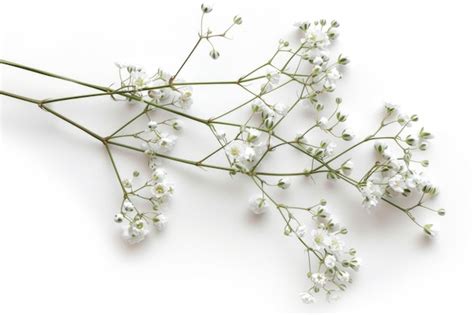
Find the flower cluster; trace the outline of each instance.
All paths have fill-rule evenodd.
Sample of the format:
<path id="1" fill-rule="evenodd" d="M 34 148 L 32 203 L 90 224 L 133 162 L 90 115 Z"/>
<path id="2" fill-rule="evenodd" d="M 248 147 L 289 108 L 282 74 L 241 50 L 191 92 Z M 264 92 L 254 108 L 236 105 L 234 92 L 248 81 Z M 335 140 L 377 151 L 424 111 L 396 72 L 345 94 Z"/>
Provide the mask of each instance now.
<path id="1" fill-rule="evenodd" d="M 311 288 L 299 294 L 304 303 L 311 303 L 315 301 L 314 294 L 321 292 L 324 293 L 329 301 L 333 301 L 339 299 L 339 292 L 345 290 L 348 284 L 352 282 L 351 271 L 358 271 L 362 260 L 356 256 L 356 252 L 354 248 L 346 249 L 345 244 L 339 236 L 347 234 L 347 229 L 341 226 L 337 219 L 327 211 L 324 200 L 318 205 L 310 211 L 315 222 L 316 228 L 311 231 L 311 237 L 314 245 L 307 250 L 316 253 L 318 259 L 313 267 L 310 260 L 308 276 L 312 283 Z"/>
<path id="2" fill-rule="evenodd" d="M 123 236 L 131 245 L 144 241 L 152 225 L 158 230 L 163 230 L 169 220 L 164 212 L 175 188 L 161 162 L 165 159 L 198 167 L 224 171 L 232 175 L 244 176 L 257 187 L 258 193 L 249 200 L 249 209 L 258 216 L 272 208 L 284 219 L 284 234 L 298 240 L 308 258 L 308 276 L 311 287 L 299 295 L 304 303 L 313 303 L 318 293 L 324 293 L 329 301 L 336 299 L 352 280 L 352 271 L 358 271 L 361 262 L 354 249 L 346 247 L 342 237 L 348 231 L 327 209 L 324 199 L 311 207 L 291 206 L 277 201 L 271 189 L 290 189 L 292 176 L 316 177 L 324 174 L 327 179 L 344 183 L 351 186 L 362 195 L 362 205 L 367 208 L 372 208 L 383 202 L 407 215 L 430 238 L 438 234 L 435 224 L 420 224 L 415 217 L 414 211 L 421 208 L 444 216 L 446 210 L 433 208 L 426 203 L 440 191 L 425 175 L 423 169 L 429 166 L 429 161 L 416 159 L 414 155 L 426 150 L 433 135 L 424 128 L 414 129 L 419 116 L 403 114 L 397 105 L 390 103 L 385 104 L 384 116 L 377 130 L 346 149 L 338 150 L 337 142 L 356 140 L 353 131 L 347 126 L 348 114 L 342 110 L 342 98 L 332 96 L 349 60 L 341 54 L 331 58 L 330 47 L 338 35 L 339 22 L 324 20 L 296 23 L 302 38 L 296 43 L 280 40 L 276 51 L 269 60 L 236 80 L 193 82 L 185 82 L 178 76 L 200 44 L 205 42 L 211 46 L 210 57 L 217 60 L 220 55 L 212 42 L 217 38 L 226 38 L 230 29 L 242 23 L 242 18 L 235 15 L 230 26 L 222 32 L 215 33 L 204 26 L 204 17 L 213 11 L 212 6 L 202 4 L 201 26 L 197 41 L 177 71 L 172 75 L 160 69 L 150 76 L 139 66 L 117 64 L 120 84 L 106 87 L 90 84 L 50 73 L 46 75 L 99 90 L 99 93 L 53 99 L 39 100 L 6 92 L 0 94 L 37 104 L 42 109 L 89 134 L 105 146 L 123 194 L 120 209 L 113 218 L 123 229 Z M 110 135 L 101 136 L 50 108 L 49 103 L 99 96 L 110 96 L 116 101 L 126 101 L 143 110 Z M 198 117 L 185 112 L 193 103 L 193 85 L 235 85 L 251 98 L 226 112 L 212 117 Z M 219 147 L 197 161 L 171 155 L 184 124 L 181 119 L 189 119 L 207 128 L 218 141 Z M 284 147 L 292 149 L 304 157 L 309 166 L 300 171 L 274 172 L 260 169 L 267 157 Z M 148 159 L 147 176 L 135 170 L 130 178 L 122 178 L 112 152 L 111 147 L 131 150 L 145 155 Z M 313 116 L 310 126 L 287 139 L 280 134 L 279 124 L 300 104 L 309 105 Z M 377 159 L 372 166 L 360 179 L 351 177 L 355 166 L 347 153 L 368 143 L 375 148 Z M 286 86 L 297 87 L 290 93 L 297 96 L 294 101 L 276 102 L 274 92 Z M 223 119 L 228 115 L 243 108 L 250 117 L 239 123 Z M 42 74 L 46 72 L 0 60 L 3 64 Z M 208 158 L 218 154 L 226 161 L 224 165 L 210 163 Z M 388 125 L 397 128 L 394 134 L 379 135 L 388 130 Z M 235 135 L 221 129 L 222 125 L 235 130 Z M 140 123 L 138 131 L 128 131 L 136 123 Z M 404 205 L 414 199 L 419 201 L 409 207 Z"/>
<path id="3" fill-rule="evenodd" d="M 186 110 L 190 108 L 193 102 L 192 95 L 192 86 L 178 85 L 171 83 L 186 83 L 182 80 L 178 79 L 174 79 L 172 75 L 159 68 L 153 75 L 149 76 L 143 68 L 137 66 L 115 63 L 119 70 L 120 86 L 120 90 L 139 98 L 149 101 L 152 105 L 169 106 L 174 106 Z"/>
<path id="4" fill-rule="evenodd" d="M 266 148 L 268 145 L 268 140 L 263 139 L 262 134 L 258 129 L 244 127 L 238 139 L 235 139 L 230 142 L 223 141 L 226 145 L 225 150 L 226 154 L 232 167 L 235 172 L 242 172 L 244 173 L 249 172 L 264 153 Z"/>
<path id="5" fill-rule="evenodd" d="M 439 190 L 424 174 L 420 167 L 426 167 L 430 164 L 427 160 L 417 161 L 413 161 L 413 151 L 420 150 L 426 150 L 428 146 L 428 141 L 434 137 L 422 127 L 415 136 L 410 134 L 404 137 L 401 136 L 402 132 L 413 126 L 412 123 L 418 121 L 418 115 L 409 116 L 401 113 L 397 107 L 388 102 L 385 107 L 386 115 L 382 124 L 383 126 L 393 123 L 399 124 L 402 128 L 393 139 L 395 142 L 396 148 L 383 141 L 379 140 L 375 141 L 374 146 L 375 151 L 379 156 L 378 160 L 371 170 L 360 188 L 363 198 L 363 203 L 364 207 L 369 208 L 376 206 L 381 198 L 385 196 L 395 196 L 400 194 L 404 196 L 408 196 L 415 192 L 421 193 L 425 196 L 433 196 L 437 194 Z M 396 151 L 401 151 L 402 155 L 397 154 Z M 391 123 L 386 121 L 391 119 Z"/>
<path id="6" fill-rule="evenodd" d="M 243 21 L 242 17 L 237 15 L 233 17 L 232 22 L 229 27 L 228 27 L 222 32 L 215 33 L 208 27 L 205 29 L 203 24 L 205 15 L 210 14 L 213 10 L 213 6 L 208 4 L 202 4 L 201 7 L 202 14 L 201 23 L 201 27 L 199 35 L 199 41 L 204 39 L 210 44 L 211 48 L 209 55 L 214 60 L 220 58 L 220 53 L 215 47 L 213 43 L 213 39 L 221 37 L 222 38 L 228 38 L 227 35 L 230 30 L 235 26 L 241 25 Z"/>
<path id="7" fill-rule="evenodd" d="M 119 66 L 119 69 L 125 68 L 131 75 L 125 79 L 120 75 L 122 89 L 127 90 L 127 81 L 133 80 L 138 77 L 138 73 L 142 74 L 143 81 L 133 86 L 134 90 L 128 91 L 147 103 L 143 112 L 147 118 L 146 127 L 139 132 L 116 135 L 113 139 L 122 138 L 127 138 L 139 141 L 143 152 L 148 158 L 149 177 L 143 184 L 135 184 L 140 175 L 139 171 L 134 171 L 132 179 L 123 179 L 121 183 L 124 193 L 124 197 L 120 212 L 115 215 L 115 222 L 120 223 L 125 222 L 123 236 L 129 243 L 135 244 L 144 240 L 149 231 L 148 225 L 154 225 L 157 230 L 163 230 L 168 222 L 168 218 L 163 212 L 166 204 L 172 196 L 174 191 L 174 186 L 168 179 L 167 172 L 162 166 L 161 155 L 170 153 L 175 146 L 180 132 L 183 128 L 183 121 L 176 117 L 159 120 L 154 119 L 158 106 L 175 106 L 184 110 L 189 109 L 192 103 L 192 89 L 186 86 L 179 88 L 168 85 L 172 77 L 160 69 L 152 78 L 147 78 L 144 71 L 140 68 L 132 66 Z M 134 205 L 138 202 L 146 202 L 151 210 L 141 211 Z M 144 96 L 143 91 L 148 89 L 148 93 Z"/>
<path id="8" fill-rule="evenodd" d="M 123 199 L 120 212 L 116 213 L 114 219 L 118 223 L 123 224 L 123 237 L 131 244 L 135 244 L 143 241 L 149 232 L 149 224 L 154 225 L 157 230 L 163 230 L 168 220 L 167 216 L 162 212 L 165 204 L 173 194 L 174 186 L 168 182 L 166 171 L 162 168 L 156 167 L 156 162 L 154 160 L 151 178 L 142 184 L 137 184 L 133 183 L 141 176 L 138 171 L 134 171 L 132 180 L 126 179 L 122 179 L 122 186 L 124 189 L 124 199 Z M 136 204 L 141 201 L 148 202 L 151 206 L 151 211 L 140 211 Z"/>

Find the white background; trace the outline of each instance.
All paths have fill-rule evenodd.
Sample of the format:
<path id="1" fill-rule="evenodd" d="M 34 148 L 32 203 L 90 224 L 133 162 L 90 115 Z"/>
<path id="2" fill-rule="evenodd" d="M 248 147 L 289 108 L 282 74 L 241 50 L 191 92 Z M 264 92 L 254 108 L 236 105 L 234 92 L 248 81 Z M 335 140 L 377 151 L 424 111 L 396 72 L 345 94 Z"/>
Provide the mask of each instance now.
<path id="1" fill-rule="evenodd" d="M 440 238 L 429 243 L 407 217 L 393 209 L 381 207 L 370 216 L 362 209 L 357 191 L 340 185 L 313 184 L 302 179 L 280 197 L 306 204 L 324 197 L 351 232 L 346 241 L 357 249 L 365 261 L 352 286 L 337 304 L 327 304 L 322 298 L 314 305 L 301 305 L 297 293 L 307 287 L 305 256 L 294 239 L 282 236 L 283 223 L 274 210 L 257 219 L 247 212 L 247 198 L 257 190 L 248 180 L 216 171 L 204 171 L 171 162 L 166 165 L 178 189 L 170 208 L 170 228 L 132 249 L 122 242 L 112 218 L 120 203 L 120 191 L 103 147 L 97 141 L 27 103 L 1 97 L 1 145 L 0 312 L 4 314 L 48 313 L 53 314 L 176 312 L 250 312 L 414 311 L 451 310 L 455 307 L 471 309 L 469 285 L 472 280 L 473 171 L 472 164 L 472 84 L 473 58 L 472 31 L 474 24 L 467 1 L 373 1 L 269 1 L 217 1 L 211 19 L 214 25 L 224 25 L 237 13 L 244 17 L 244 24 L 233 32 L 234 40 L 217 43 L 222 56 L 216 63 L 208 58 L 208 47 L 201 47 L 181 74 L 189 81 L 233 79 L 268 59 L 280 38 L 294 38 L 294 21 L 323 18 L 339 20 L 342 32 L 335 49 L 349 55 L 352 60 L 336 93 L 343 97 L 352 128 L 362 136 L 375 128 L 382 102 L 388 99 L 401 104 L 407 112 L 420 114 L 422 124 L 437 136 L 427 156 L 432 163 L 428 173 L 443 191 L 434 204 L 448 209 L 446 218 L 430 217 L 429 221 L 443 224 Z M 2 3 L 1 58 L 107 86 L 116 80 L 113 61 L 141 64 L 152 71 L 158 66 L 174 72 L 194 43 L 200 18 L 199 2 L 169 1 L 81 1 L 77 3 L 45 0 Z M 125 104 L 99 99 L 53 105 L 56 110 L 68 114 L 101 133 L 111 131 L 134 110 Z M 1 67 L 2 89 L 39 98 L 89 92 L 72 85 Z M 234 103 L 241 93 L 222 88 L 195 88 L 195 103 L 190 113 L 204 117 Z M 189 122 L 175 154 L 196 159 L 213 147 L 208 132 Z M 124 174 L 143 167 L 144 158 L 117 150 L 117 157 Z M 269 168 L 298 169 L 298 165 L 275 158 Z M 370 147 L 363 148 L 355 162 L 373 158 Z"/>

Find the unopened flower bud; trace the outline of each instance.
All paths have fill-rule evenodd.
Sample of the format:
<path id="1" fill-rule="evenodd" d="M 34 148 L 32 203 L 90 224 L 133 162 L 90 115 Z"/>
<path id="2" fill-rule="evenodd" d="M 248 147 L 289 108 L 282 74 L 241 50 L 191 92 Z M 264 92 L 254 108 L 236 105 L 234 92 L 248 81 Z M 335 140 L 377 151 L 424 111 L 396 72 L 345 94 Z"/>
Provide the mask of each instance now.
<path id="1" fill-rule="evenodd" d="M 233 19 L 234 24 L 239 25 L 243 24 L 242 23 L 242 18 L 239 16 L 235 16 Z"/>
<path id="2" fill-rule="evenodd" d="M 204 4 L 201 5 L 201 9 L 204 14 L 210 13 L 213 9 L 214 8 L 210 5 L 202 3 Z"/>

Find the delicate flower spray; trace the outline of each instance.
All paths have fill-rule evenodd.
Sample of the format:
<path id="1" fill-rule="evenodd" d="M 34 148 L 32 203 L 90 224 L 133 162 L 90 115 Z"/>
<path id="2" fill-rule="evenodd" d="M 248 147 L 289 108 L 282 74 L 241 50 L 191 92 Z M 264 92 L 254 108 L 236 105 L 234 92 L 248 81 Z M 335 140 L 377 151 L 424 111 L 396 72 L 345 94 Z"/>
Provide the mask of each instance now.
<path id="1" fill-rule="evenodd" d="M 119 86 L 106 87 L 84 82 L 3 60 L 0 64 L 75 83 L 93 89 L 95 93 L 40 100 L 3 91 L 0 94 L 35 104 L 45 111 L 80 129 L 103 144 L 108 155 L 119 183 L 123 198 L 113 219 L 123 228 L 123 238 L 131 244 L 143 241 L 152 228 L 161 231 L 167 226 L 166 203 L 173 195 L 175 188 L 161 162 L 167 160 L 223 171 L 231 174 L 247 176 L 254 183 L 257 193 L 249 199 L 249 210 L 259 215 L 273 208 L 283 218 L 283 233 L 296 239 L 303 249 L 308 261 L 308 289 L 299 294 L 304 303 L 313 303 L 319 294 L 323 294 L 331 301 L 338 298 L 352 280 L 351 272 L 359 270 L 361 262 L 354 249 L 346 246 L 343 237 L 349 232 L 331 213 L 325 199 L 309 206 L 282 204 L 272 195 L 269 188 L 291 189 L 292 178 L 321 176 L 353 186 L 360 193 L 362 205 L 369 209 L 383 202 L 405 214 L 430 237 L 436 236 L 437 230 L 433 225 L 418 223 L 414 211 L 421 208 L 444 216 L 446 210 L 433 208 L 426 204 L 440 191 L 425 175 L 423 169 L 429 166 L 428 160 L 415 160 L 415 152 L 427 150 L 433 135 L 424 128 L 414 128 L 419 116 L 405 114 L 393 103 L 385 103 L 385 114 L 377 130 L 344 150 L 337 151 L 337 141 L 352 141 L 355 137 L 351 129 L 345 126 L 348 115 L 342 111 L 342 99 L 335 97 L 332 104 L 324 104 L 322 95 L 334 95 L 338 81 L 342 79 L 341 68 L 349 64 L 349 59 L 340 54 L 337 58 L 330 58 L 329 48 L 338 35 L 339 23 L 322 21 L 296 23 L 302 38 L 297 44 L 281 39 L 271 59 L 236 80 L 224 81 L 188 82 L 181 80 L 179 74 L 199 45 L 208 44 L 211 59 L 218 59 L 220 54 L 215 45 L 215 39 L 226 38 L 231 30 L 242 23 L 242 18 L 237 15 L 223 32 L 214 32 L 205 26 L 205 17 L 214 10 L 211 6 L 203 4 L 200 32 L 196 43 L 178 70 L 173 74 L 160 70 L 149 76 L 142 68 L 131 65 L 116 64 L 120 80 Z M 52 109 L 49 104 L 107 95 L 117 102 L 132 102 L 142 107 L 141 112 L 109 135 L 102 136 Z M 237 86 L 249 95 L 249 99 L 230 110 L 210 118 L 200 118 L 185 112 L 193 104 L 193 85 L 229 84 Z M 219 147 L 199 160 L 188 160 L 171 154 L 186 120 L 191 120 L 208 127 L 211 136 L 217 140 Z M 276 173 L 260 171 L 265 159 L 283 147 L 289 147 L 307 158 L 309 166 L 300 172 Z M 315 119 L 312 126 L 288 139 L 280 135 L 278 126 L 296 107 L 304 103 L 310 106 Z M 149 173 L 145 176 L 136 171 L 127 178 L 120 173 L 112 152 L 113 147 L 143 154 L 148 158 Z M 347 154 L 365 144 L 371 144 L 378 158 L 361 178 L 350 177 L 355 166 Z M 290 83 L 295 84 L 298 97 L 293 103 L 272 102 L 268 96 Z M 242 123 L 234 123 L 224 120 L 228 115 L 239 110 L 247 111 L 249 118 Z M 222 154 L 227 162 L 226 166 L 208 163 L 211 156 Z M 398 126 L 392 135 L 382 135 L 388 125 Z M 303 225 L 303 215 L 312 218 L 312 226 Z M 235 129 L 236 133 L 231 135 L 223 131 L 223 127 Z M 138 125 L 138 129 L 132 133 L 123 131 Z M 408 206 L 400 205 L 411 200 L 417 201 Z M 316 131 L 323 134 L 323 138 L 315 136 Z M 162 119 L 163 114 L 175 116 Z M 285 60 L 281 65 L 276 58 Z M 147 122 L 139 124 L 144 117 Z M 344 162 L 337 162 L 341 157 Z"/>

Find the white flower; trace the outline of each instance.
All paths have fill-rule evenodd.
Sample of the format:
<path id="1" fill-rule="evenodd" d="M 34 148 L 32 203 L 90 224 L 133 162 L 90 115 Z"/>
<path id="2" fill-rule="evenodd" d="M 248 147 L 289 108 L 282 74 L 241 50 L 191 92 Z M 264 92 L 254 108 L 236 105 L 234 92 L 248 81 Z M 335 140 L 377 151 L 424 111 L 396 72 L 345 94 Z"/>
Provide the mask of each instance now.
<path id="1" fill-rule="evenodd" d="M 234 140 L 226 148 L 226 153 L 232 158 L 236 159 L 240 159 L 244 152 L 245 148 L 244 144 L 240 141 Z"/>
<path id="2" fill-rule="evenodd" d="M 225 131 L 218 129 L 216 129 L 215 132 L 216 137 L 220 140 L 223 141 L 225 141 L 226 137 L 226 135 Z"/>
<path id="3" fill-rule="evenodd" d="M 123 222 L 124 218 L 124 215 L 121 213 L 116 213 L 114 216 L 114 220 L 116 223 L 120 223 Z"/>
<path id="4" fill-rule="evenodd" d="M 242 157 L 245 161 L 249 162 L 253 162 L 255 160 L 256 154 L 255 150 L 251 147 L 250 146 L 246 146 L 242 155 Z"/>
<path id="5" fill-rule="evenodd" d="M 342 251 L 344 248 L 344 242 L 335 236 L 331 236 L 328 243 L 328 247 L 332 252 L 336 253 Z"/>
<path id="6" fill-rule="evenodd" d="M 170 135 L 166 133 L 162 133 L 161 132 L 160 137 L 158 144 L 160 148 L 159 151 L 167 153 L 165 152 L 167 152 L 171 151 L 174 147 L 176 143 L 176 136 Z"/>
<path id="7" fill-rule="evenodd" d="M 135 88 L 139 89 L 145 87 L 147 83 L 146 73 L 140 69 L 136 69 L 138 70 L 133 71 L 130 73 L 132 82 L 132 86 L 133 84 Z"/>
<path id="8" fill-rule="evenodd" d="M 335 90 L 336 86 L 334 82 L 330 80 L 325 80 L 324 84 L 323 85 L 323 86 L 326 90 L 331 91 Z"/>
<path id="9" fill-rule="evenodd" d="M 289 106 L 287 104 L 283 103 L 276 103 L 278 104 L 274 105 L 274 111 L 280 115 L 284 116 L 285 115 L 286 115 L 289 109 Z"/>
<path id="10" fill-rule="evenodd" d="M 437 237 L 436 236 L 439 234 L 439 230 L 437 226 L 433 224 L 427 224 L 423 226 L 423 228 L 424 232 L 431 238 Z"/>
<path id="11" fill-rule="evenodd" d="M 250 203 L 249 208 L 252 212 L 258 215 L 264 213 L 267 209 L 269 207 L 267 201 L 264 197 L 260 196 L 256 196 L 258 197 L 251 198 L 249 202 Z"/>
<path id="12" fill-rule="evenodd" d="M 306 31 L 304 40 L 303 38 L 301 43 L 307 43 L 308 45 L 320 48 L 325 48 L 329 46 L 330 45 L 330 41 L 328 36 L 327 33 L 319 28 L 313 27 L 311 27 Z"/>
<path id="13" fill-rule="evenodd" d="M 396 160 L 395 154 L 392 150 L 392 149 L 387 147 L 387 149 L 386 147 L 382 153 L 382 155 L 385 159 L 392 160 Z"/>
<path id="14" fill-rule="evenodd" d="M 419 190 L 420 191 L 422 191 L 423 187 L 424 187 L 430 184 L 430 183 L 429 179 L 424 176 L 423 173 L 416 170 L 410 170 L 410 171 L 405 181 L 406 184 L 408 188 L 414 189 L 415 188 Z"/>
<path id="15" fill-rule="evenodd" d="M 318 273 L 320 272 L 316 273 L 312 273 L 311 276 L 311 281 L 317 285 L 317 286 L 322 287 L 326 284 L 327 280 L 326 276 L 322 273 Z"/>
<path id="16" fill-rule="evenodd" d="M 341 298 L 341 296 L 338 292 L 334 291 L 331 291 L 327 293 L 326 296 L 328 302 L 331 303 L 335 302 Z"/>
<path id="17" fill-rule="evenodd" d="M 337 260 L 336 260 L 335 256 L 331 255 L 327 255 L 324 259 L 324 263 L 327 268 L 331 269 L 335 267 L 336 263 Z"/>
<path id="18" fill-rule="evenodd" d="M 385 102 L 385 108 L 388 113 L 398 113 L 399 111 L 399 105 L 397 105 L 391 102 Z"/>
<path id="19" fill-rule="evenodd" d="M 327 143 L 326 144 L 324 150 L 324 155 L 326 156 L 330 156 L 334 154 L 334 151 L 337 145 L 335 143 L 331 142 Z"/>
<path id="20" fill-rule="evenodd" d="M 341 281 L 345 282 L 349 282 L 350 280 L 350 275 L 347 271 L 343 270 L 340 270 L 337 274 L 337 278 Z"/>
<path id="21" fill-rule="evenodd" d="M 318 124 L 322 129 L 326 129 L 328 125 L 328 118 L 326 117 L 321 117 L 318 122 Z"/>
<path id="22" fill-rule="evenodd" d="M 125 177 L 122 181 L 122 185 L 126 188 L 131 188 L 132 186 L 132 181 L 130 179 L 126 178 Z"/>
<path id="23" fill-rule="evenodd" d="M 169 199 L 169 197 L 173 194 L 174 190 L 173 186 L 166 182 L 158 182 L 152 187 L 151 188 L 151 192 L 155 198 L 162 200 L 160 201 L 165 201 Z"/>
<path id="24" fill-rule="evenodd" d="M 313 60 L 313 64 L 315 64 L 319 69 L 320 71 L 321 67 L 320 67 L 324 62 L 324 61 L 322 57 L 320 56 L 315 56 Z M 315 71 L 313 67 L 313 72 Z"/>
<path id="25" fill-rule="evenodd" d="M 298 237 L 303 238 L 306 233 L 307 229 L 305 225 L 301 225 L 296 228 L 295 233 Z"/>
<path id="26" fill-rule="evenodd" d="M 301 292 L 299 295 L 303 303 L 307 304 L 311 304 L 315 302 L 315 299 L 310 293 L 306 292 Z"/>
<path id="27" fill-rule="evenodd" d="M 319 250 L 320 249 L 326 246 L 328 241 L 328 234 L 326 230 L 322 228 L 317 228 L 319 229 L 314 229 L 311 231 L 311 235 L 313 239 L 315 246 L 315 248 Z"/>
<path id="28" fill-rule="evenodd" d="M 270 83 L 274 84 L 278 84 L 280 79 L 280 73 L 275 71 L 267 71 L 266 77 Z"/>
<path id="29" fill-rule="evenodd" d="M 327 75 L 328 79 L 333 80 L 338 80 L 342 78 L 342 76 L 335 66 L 334 68 L 331 68 L 328 72 L 327 70 Z"/>
<path id="30" fill-rule="evenodd" d="M 282 189 L 286 189 L 290 187 L 291 183 L 291 182 L 290 178 L 286 177 L 284 178 L 279 179 L 278 183 L 277 184 L 278 187 Z"/>
<path id="31" fill-rule="evenodd" d="M 150 90 L 148 91 L 148 95 L 151 99 L 155 101 L 159 101 L 165 98 L 165 93 L 166 89 L 161 89 L 157 90 Z"/>
<path id="32" fill-rule="evenodd" d="M 311 24 L 311 23 L 307 21 L 300 21 L 293 24 L 293 25 L 303 31 L 307 31 L 310 28 Z"/>
<path id="33" fill-rule="evenodd" d="M 153 218 L 153 223 L 157 230 L 161 231 L 162 230 L 166 227 L 168 220 L 167 216 L 165 216 L 165 215 L 161 213 L 159 214 Z"/>
<path id="34" fill-rule="evenodd" d="M 302 134 L 304 133 L 297 133 L 295 137 L 295 141 L 296 141 L 301 144 L 307 144 L 309 141 L 307 137 L 305 137 L 307 136 Z"/>
<path id="35" fill-rule="evenodd" d="M 148 128 L 151 130 L 155 130 L 157 128 L 158 124 L 156 121 L 149 121 L 148 124 Z"/>
<path id="36" fill-rule="evenodd" d="M 130 212 L 134 210 L 135 210 L 135 206 L 128 200 L 126 200 L 125 202 L 124 200 L 123 206 L 124 210 L 128 212 Z"/>
<path id="37" fill-rule="evenodd" d="M 146 226 L 147 225 L 144 225 L 140 228 L 136 227 L 136 225 L 131 224 L 129 225 L 124 227 L 124 229 L 122 235 L 125 240 L 130 244 L 136 244 L 144 240 L 149 232 Z"/>
<path id="38" fill-rule="evenodd" d="M 403 125 L 407 125 L 405 126 L 409 127 L 413 124 L 411 124 L 411 120 L 409 116 L 405 114 L 399 114 L 397 118 L 398 123 L 403 126 Z"/>
<path id="39" fill-rule="evenodd" d="M 192 96 L 192 91 L 188 90 L 184 91 L 186 92 L 181 93 L 181 95 L 180 95 L 175 103 L 175 105 L 176 105 L 184 109 L 189 109 L 193 103 Z"/>
<path id="40" fill-rule="evenodd" d="M 153 172 L 151 177 L 153 181 L 159 183 L 164 181 L 166 177 L 167 173 L 165 169 L 161 168 L 156 168 Z"/>
<path id="41" fill-rule="evenodd" d="M 367 209 L 374 207 L 378 204 L 378 202 L 383 195 L 383 191 L 380 186 L 380 185 L 375 184 L 370 181 L 368 181 L 365 186 L 360 189 L 361 193 L 364 199 L 363 200 L 363 206 Z"/>
<path id="42" fill-rule="evenodd" d="M 154 170 L 158 168 L 161 164 L 161 160 L 159 158 L 155 157 L 151 157 L 149 161 L 148 165 L 151 170 Z"/>
<path id="43" fill-rule="evenodd" d="M 246 137 L 247 142 L 254 142 L 260 137 L 261 133 L 260 131 L 254 128 L 248 128 L 246 129 L 247 135 L 247 139 Z"/>
<path id="44" fill-rule="evenodd" d="M 264 118 L 273 117 L 275 116 L 275 111 L 273 109 L 266 105 L 262 105 L 261 110 Z"/>
<path id="45" fill-rule="evenodd" d="M 349 263 L 350 266 L 353 270 L 358 271 L 360 267 L 361 263 L 362 260 L 360 258 L 356 257 L 354 257 Z"/>
<path id="46" fill-rule="evenodd" d="M 398 174 L 396 174 L 396 175 L 390 178 L 388 182 L 390 188 L 396 192 L 401 193 L 403 193 L 406 188 L 407 187 L 404 179 L 402 175 Z"/>
<path id="47" fill-rule="evenodd" d="M 179 131 L 183 129 L 183 121 L 178 119 L 175 119 L 172 123 L 173 130 L 174 129 Z"/>
<path id="48" fill-rule="evenodd" d="M 261 112 L 263 109 L 262 103 L 260 99 L 256 99 L 251 105 L 251 108 L 253 112 Z"/>

